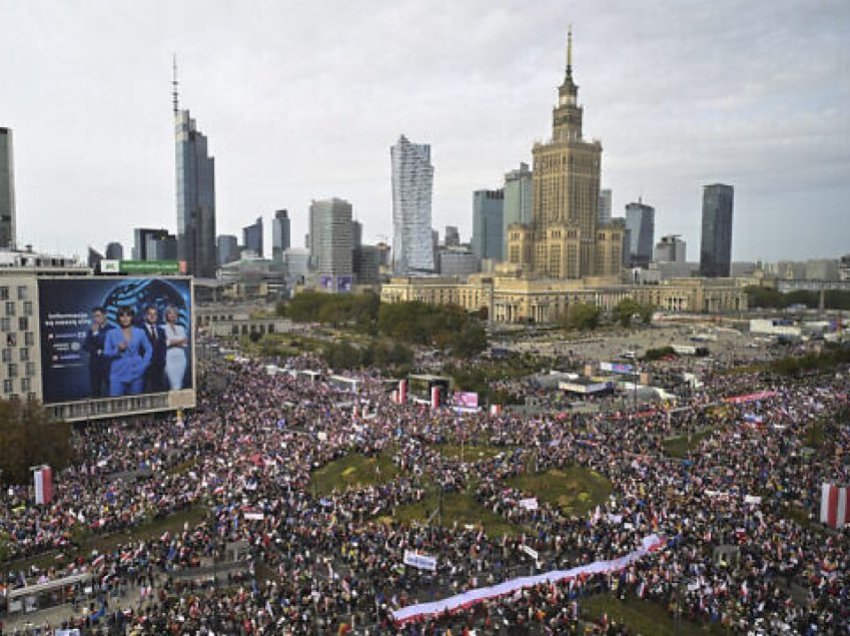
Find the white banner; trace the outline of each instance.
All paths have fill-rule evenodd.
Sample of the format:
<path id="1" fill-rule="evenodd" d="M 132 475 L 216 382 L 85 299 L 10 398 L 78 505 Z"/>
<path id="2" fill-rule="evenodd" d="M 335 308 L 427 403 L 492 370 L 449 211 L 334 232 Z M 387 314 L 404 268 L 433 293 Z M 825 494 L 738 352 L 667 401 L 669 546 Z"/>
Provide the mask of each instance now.
<path id="1" fill-rule="evenodd" d="M 539 560 L 539 553 L 535 550 L 528 546 L 522 545 L 520 549 L 534 560 L 537 561 Z"/>
<path id="2" fill-rule="evenodd" d="M 533 497 L 531 498 L 527 498 L 519 500 L 519 506 L 524 509 L 528 510 L 533 511 L 538 509 L 538 503 L 537 498 Z"/>
<path id="3" fill-rule="evenodd" d="M 436 570 L 437 559 L 435 558 L 409 551 L 405 551 L 403 561 L 405 565 L 432 572 Z"/>

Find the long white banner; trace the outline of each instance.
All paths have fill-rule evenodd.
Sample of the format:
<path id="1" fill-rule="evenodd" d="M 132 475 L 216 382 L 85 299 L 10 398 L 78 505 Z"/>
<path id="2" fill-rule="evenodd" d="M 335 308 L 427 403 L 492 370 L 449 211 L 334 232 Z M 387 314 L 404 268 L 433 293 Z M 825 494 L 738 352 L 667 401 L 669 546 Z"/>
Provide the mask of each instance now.
<path id="1" fill-rule="evenodd" d="M 533 576 L 512 579 L 493 586 L 475 589 L 437 601 L 408 606 L 392 612 L 394 621 L 402 624 L 422 618 L 469 607 L 481 602 L 511 594 L 519 590 L 546 583 L 556 583 L 584 575 L 608 573 L 622 570 L 649 553 L 661 549 L 667 541 L 663 538 L 654 534 L 644 538 L 641 547 L 628 554 L 613 560 L 600 561 L 566 570 L 557 570 Z"/>

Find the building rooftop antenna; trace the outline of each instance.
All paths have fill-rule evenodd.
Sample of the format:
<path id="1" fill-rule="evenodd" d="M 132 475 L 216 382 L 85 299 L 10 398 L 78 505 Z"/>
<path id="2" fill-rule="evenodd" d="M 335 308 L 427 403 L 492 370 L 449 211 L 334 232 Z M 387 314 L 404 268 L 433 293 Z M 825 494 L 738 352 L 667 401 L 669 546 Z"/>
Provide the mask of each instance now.
<path id="1" fill-rule="evenodd" d="M 176 115 L 179 109 L 179 94 L 178 89 L 179 83 L 177 73 L 177 69 L 176 52 L 173 56 L 173 69 L 172 84 L 173 110 Z"/>

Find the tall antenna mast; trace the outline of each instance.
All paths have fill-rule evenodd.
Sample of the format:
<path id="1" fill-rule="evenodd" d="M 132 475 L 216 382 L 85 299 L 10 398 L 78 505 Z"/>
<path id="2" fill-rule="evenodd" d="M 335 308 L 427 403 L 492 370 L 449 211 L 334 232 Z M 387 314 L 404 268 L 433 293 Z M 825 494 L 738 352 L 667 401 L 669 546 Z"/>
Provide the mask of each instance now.
<path id="1" fill-rule="evenodd" d="M 177 73 L 177 69 L 176 52 L 173 56 L 173 71 L 172 84 L 173 90 L 172 94 L 173 100 L 173 110 L 176 115 L 179 109 L 179 96 L 178 89 L 179 83 Z"/>

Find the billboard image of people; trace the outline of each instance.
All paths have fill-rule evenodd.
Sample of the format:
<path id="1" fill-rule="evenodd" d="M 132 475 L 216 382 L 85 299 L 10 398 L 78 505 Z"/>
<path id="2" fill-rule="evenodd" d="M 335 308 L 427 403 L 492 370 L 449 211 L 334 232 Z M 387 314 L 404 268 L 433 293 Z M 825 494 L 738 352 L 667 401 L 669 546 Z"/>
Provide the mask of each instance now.
<path id="1" fill-rule="evenodd" d="M 43 279 L 38 280 L 43 392 L 45 404 L 192 389 L 191 347 L 192 313 L 191 281 L 187 278 L 111 278 Z"/>

